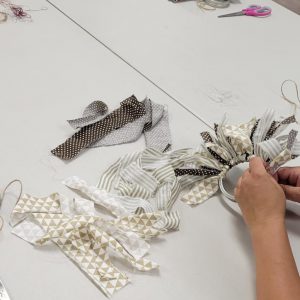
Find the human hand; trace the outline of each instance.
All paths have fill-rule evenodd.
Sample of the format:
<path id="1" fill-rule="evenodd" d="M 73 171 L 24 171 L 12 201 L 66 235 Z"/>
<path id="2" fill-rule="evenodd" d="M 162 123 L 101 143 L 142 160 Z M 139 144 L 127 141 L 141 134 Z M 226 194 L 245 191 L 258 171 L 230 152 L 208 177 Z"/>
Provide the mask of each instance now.
<path id="1" fill-rule="evenodd" d="M 249 167 L 240 178 L 235 189 L 235 197 L 242 211 L 246 223 L 251 231 L 255 228 L 264 226 L 268 224 L 274 225 L 279 223 L 284 225 L 285 205 L 285 196 L 282 188 L 270 174 L 266 171 L 264 163 L 262 159 L 258 157 L 255 157 L 250 160 Z"/>
<path id="2" fill-rule="evenodd" d="M 286 167 L 278 170 L 274 177 L 278 182 L 281 186 L 284 192 L 287 199 L 300 203 L 300 167 Z"/>

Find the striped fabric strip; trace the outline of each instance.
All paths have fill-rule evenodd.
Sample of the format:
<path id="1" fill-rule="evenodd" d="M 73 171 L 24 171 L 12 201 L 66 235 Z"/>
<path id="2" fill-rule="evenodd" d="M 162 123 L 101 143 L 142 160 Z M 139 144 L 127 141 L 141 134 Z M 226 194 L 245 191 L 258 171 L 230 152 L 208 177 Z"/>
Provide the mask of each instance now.
<path id="1" fill-rule="evenodd" d="M 108 191 L 112 191 L 114 184 L 114 182 L 119 175 L 120 170 L 138 159 L 141 154 L 141 152 L 134 152 L 126 155 L 122 157 L 107 169 L 102 175 L 97 186 L 100 190 L 101 189 Z"/>
<path id="2" fill-rule="evenodd" d="M 152 175 L 160 182 L 164 182 L 168 180 L 174 180 L 174 170 L 171 165 L 168 165 L 161 167 L 155 170 Z"/>
<path id="3" fill-rule="evenodd" d="M 179 183 L 180 185 L 183 190 L 187 189 L 188 188 L 192 185 L 196 183 L 197 182 L 201 182 L 199 181 L 205 178 L 202 176 L 195 176 L 185 175 L 181 177 L 180 176 Z"/>
<path id="4" fill-rule="evenodd" d="M 131 183 L 138 184 L 145 189 L 151 193 L 153 193 L 158 185 L 158 181 L 152 176 L 139 167 L 136 163 L 132 163 L 126 168 L 121 171 L 120 176 L 122 179 Z"/>
<path id="5" fill-rule="evenodd" d="M 251 142 L 252 140 L 252 145 L 254 145 L 253 138 L 255 133 L 260 120 L 261 119 L 258 119 L 255 124 L 251 131 L 250 138 Z"/>
<path id="6" fill-rule="evenodd" d="M 157 209 L 161 211 L 162 210 L 167 210 L 168 208 L 168 203 L 171 197 L 171 193 L 172 183 L 168 182 L 165 182 L 158 190 L 156 196 L 157 199 L 156 204 Z"/>
<path id="7" fill-rule="evenodd" d="M 278 151 L 278 144 L 273 140 L 269 143 L 265 143 L 262 141 L 257 142 L 255 146 L 255 154 L 261 157 L 266 160 L 272 156 L 272 158 L 275 158 L 275 153 L 279 154 Z M 265 141 L 270 141 L 272 136 L 274 138 L 280 133 L 286 129 L 290 124 L 295 122 L 295 116 L 291 116 L 280 122 L 277 122 L 273 121 L 270 126 L 269 130 L 267 132 L 265 137 L 264 138 Z M 268 157 L 268 152 L 271 156 Z M 263 136 L 260 137 L 263 138 Z"/>
<path id="8" fill-rule="evenodd" d="M 132 184 L 132 189 L 130 194 L 128 195 L 135 198 L 150 199 L 152 197 L 152 193 L 148 191 L 141 186 L 140 186 L 137 184 Z"/>
<path id="9" fill-rule="evenodd" d="M 144 214 L 145 212 L 145 211 L 142 207 L 138 207 L 135 212 L 135 214 L 140 215 L 140 214 Z"/>
<path id="10" fill-rule="evenodd" d="M 181 186 L 179 181 L 177 180 L 176 179 L 173 183 L 173 185 L 171 191 L 171 197 L 168 201 L 167 206 L 167 211 L 170 211 L 172 208 L 174 204 L 178 198 L 181 192 Z"/>
<path id="11" fill-rule="evenodd" d="M 292 148 L 292 154 L 295 155 L 300 155 L 300 141 L 296 141 L 298 142 L 295 142 Z"/>
<path id="12" fill-rule="evenodd" d="M 190 155 L 193 150 L 194 149 L 183 149 L 177 150 L 167 153 L 162 153 L 153 149 L 148 148 L 142 153 L 141 158 L 141 165 L 143 169 L 154 169 L 159 168 L 168 164 L 171 164 L 174 168 L 178 165 L 182 164 L 180 161 L 185 157 Z"/>
<path id="13" fill-rule="evenodd" d="M 259 152 L 259 148 L 256 147 L 257 144 L 263 141 L 266 135 L 272 124 L 274 117 L 275 111 L 270 109 L 266 111 L 260 120 L 253 136 L 253 142 L 255 146 L 254 149 L 254 154 L 261 156 Z"/>
<path id="14" fill-rule="evenodd" d="M 173 211 L 175 212 L 162 212 L 162 216 L 160 220 L 157 222 L 156 226 L 161 229 L 164 230 L 170 231 L 173 230 L 177 230 L 179 229 L 180 221 L 180 217 L 178 211 Z"/>
<path id="15" fill-rule="evenodd" d="M 100 189 L 108 191 L 111 191 L 112 184 L 119 167 L 120 161 L 121 163 L 121 158 L 120 158 L 112 165 L 107 170 L 102 176 L 97 186 Z"/>
<path id="16" fill-rule="evenodd" d="M 264 141 L 256 145 L 257 149 L 257 151 L 264 160 L 270 159 L 274 159 L 282 150 L 283 149 L 279 142 L 274 138 L 271 138 L 271 139 Z"/>
<path id="17" fill-rule="evenodd" d="M 132 186 L 129 186 L 129 185 L 122 182 L 120 182 L 116 189 L 118 190 L 120 195 L 124 196 L 128 195 L 126 196 L 130 196 L 132 192 Z"/>
<path id="18" fill-rule="evenodd" d="M 149 199 L 152 197 L 152 193 L 151 193 L 142 187 L 136 184 L 129 184 L 122 181 L 121 181 L 115 189 L 116 189 L 121 196 L 127 196 L 135 198 L 140 198 L 148 200 Z"/>

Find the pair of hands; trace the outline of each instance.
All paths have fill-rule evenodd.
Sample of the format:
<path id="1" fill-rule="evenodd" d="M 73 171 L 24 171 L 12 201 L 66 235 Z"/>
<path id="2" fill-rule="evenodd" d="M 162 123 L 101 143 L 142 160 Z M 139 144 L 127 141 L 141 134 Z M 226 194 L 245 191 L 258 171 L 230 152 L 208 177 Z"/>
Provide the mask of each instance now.
<path id="1" fill-rule="evenodd" d="M 243 174 L 239 180 L 235 190 L 235 197 L 238 202 L 243 214 L 246 223 L 251 231 L 259 227 L 265 226 L 267 224 L 284 223 L 286 202 L 286 198 L 296 202 L 300 202 L 300 167 L 285 168 L 281 168 L 273 177 L 266 171 L 265 164 L 261 158 L 255 157 L 250 160 L 249 169 Z"/>

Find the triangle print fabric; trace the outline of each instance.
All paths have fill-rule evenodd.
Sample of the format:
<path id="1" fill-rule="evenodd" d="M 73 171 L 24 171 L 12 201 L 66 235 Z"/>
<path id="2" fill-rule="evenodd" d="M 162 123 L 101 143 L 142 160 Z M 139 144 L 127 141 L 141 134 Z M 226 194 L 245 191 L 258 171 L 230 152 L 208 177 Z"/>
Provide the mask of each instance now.
<path id="1" fill-rule="evenodd" d="M 201 181 L 199 184 L 198 183 L 194 189 L 193 189 L 188 193 L 182 197 L 182 201 L 186 202 L 187 204 L 192 205 L 199 204 L 210 198 L 212 196 L 218 191 L 219 187 L 219 177 L 211 177 Z"/>
<path id="2" fill-rule="evenodd" d="M 144 199 L 155 199 L 157 209 L 161 206 L 165 209 L 170 209 L 179 196 L 184 203 L 195 205 L 202 203 L 210 198 L 219 191 L 219 181 L 225 177 L 229 169 L 241 163 L 249 161 L 250 157 L 254 155 L 259 156 L 269 164 L 268 171 L 273 174 L 285 163 L 300 154 L 300 142 L 296 139 L 297 131 L 292 129 L 286 134 L 281 134 L 296 121 L 294 116 L 278 121 L 274 119 L 275 111 L 269 110 L 259 119 L 253 118 L 249 122 L 238 125 L 234 125 L 223 123 L 215 125 L 215 135 L 208 132 L 202 132 L 201 136 L 204 142 L 199 149 L 182 149 L 164 153 L 149 148 L 139 153 L 129 154 L 121 158 L 101 176 L 98 188 L 124 196 L 138 197 Z M 167 175 L 163 181 L 158 180 L 157 176 L 160 172 Z M 153 181 L 159 183 L 153 185 Z"/>
<path id="3" fill-rule="evenodd" d="M 130 153 L 120 158 L 102 174 L 97 185 L 92 185 L 75 175 L 64 180 L 63 184 L 85 197 L 70 199 L 56 193 L 44 198 L 34 197 L 26 194 L 21 197 L 14 209 L 11 218 L 12 232 L 33 245 L 42 246 L 50 241 L 54 243 L 102 290 L 105 295 L 110 296 L 129 282 L 128 276 L 114 265 L 109 253 L 113 252 L 137 270 L 146 271 L 158 268 L 158 264 L 144 257 L 150 250 L 149 240 L 171 230 L 178 230 L 180 222 L 179 213 L 172 208 L 178 198 L 192 206 L 205 202 L 219 191 L 220 181 L 232 167 L 249 160 L 252 155 L 260 156 L 268 165 L 267 169 L 272 175 L 286 162 L 300 155 L 300 143 L 297 139 L 297 130 L 290 128 L 295 121 L 294 116 L 278 121 L 274 119 L 274 111 L 269 110 L 259 119 L 254 118 L 247 123 L 239 125 L 215 124 L 215 133 L 202 132 L 201 136 L 204 142 L 196 149 L 189 148 L 166 152 L 151 148 L 138 152 Z M 78 123 L 88 122 L 95 117 L 91 111 L 95 109 L 105 113 L 105 107 L 101 104 L 91 107 Z M 111 214 L 111 218 L 104 218 L 94 206 Z"/>
<path id="4" fill-rule="evenodd" d="M 83 199 L 69 199 L 59 194 L 53 194 L 44 198 L 39 198 L 24 194 L 13 210 L 11 221 L 13 228 L 12 232 L 21 238 L 33 244 L 42 246 L 49 241 L 53 242 L 103 291 L 105 295 L 110 296 L 129 282 L 127 275 L 114 266 L 110 258 L 109 252 L 113 251 L 139 271 L 149 271 L 158 268 L 158 264 L 144 258 L 149 249 L 149 244 L 145 241 L 166 231 L 161 229 L 159 223 L 162 217 L 160 213 L 143 213 L 135 215 L 129 215 L 110 220 L 104 219 L 97 214 L 92 201 Z"/>
<path id="5" fill-rule="evenodd" d="M 241 163 L 249 161 L 250 157 L 254 155 L 259 156 L 269 164 L 268 170 L 270 174 L 274 174 L 281 166 L 291 159 L 299 155 L 298 147 L 299 143 L 296 139 L 298 132 L 292 129 L 285 135 L 280 135 L 290 124 L 295 123 L 295 116 L 287 118 L 280 122 L 274 120 L 274 111 L 270 110 L 263 115 L 261 119 L 256 120 L 255 118 L 244 124 L 239 125 L 215 124 L 216 134 L 214 137 L 207 132 L 201 134 L 204 141 L 204 151 L 199 158 L 200 165 L 196 168 L 190 171 L 200 171 L 208 167 L 215 166 L 215 170 L 219 172 L 218 176 L 207 175 L 201 180 L 188 192 L 182 198 L 183 201 L 192 205 L 201 203 L 213 196 L 219 189 L 219 181 L 226 176 L 227 171 L 231 168 Z M 201 156 L 207 158 L 201 162 Z M 175 172 L 181 173 L 180 169 Z"/>

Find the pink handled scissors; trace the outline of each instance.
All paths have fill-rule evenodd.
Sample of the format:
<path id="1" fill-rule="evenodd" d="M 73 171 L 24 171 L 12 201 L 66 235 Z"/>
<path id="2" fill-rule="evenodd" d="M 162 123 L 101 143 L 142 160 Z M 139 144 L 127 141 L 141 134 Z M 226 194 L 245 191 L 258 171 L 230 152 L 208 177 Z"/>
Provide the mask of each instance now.
<path id="1" fill-rule="evenodd" d="M 245 9 L 244 9 L 241 11 L 234 13 L 227 14 L 218 16 L 219 18 L 226 17 L 241 16 L 245 15 L 248 16 L 261 17 L 265 17 L 271 15 L 272 9 L 268 7 L 264 7 L 257 5 L 250 5 L 250 6 Z"/>

